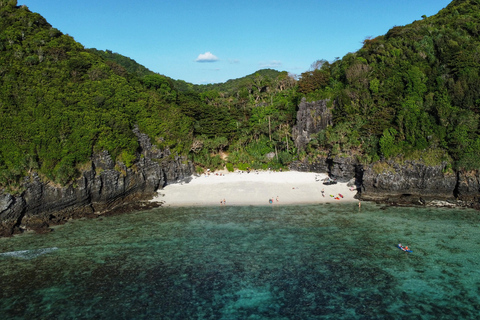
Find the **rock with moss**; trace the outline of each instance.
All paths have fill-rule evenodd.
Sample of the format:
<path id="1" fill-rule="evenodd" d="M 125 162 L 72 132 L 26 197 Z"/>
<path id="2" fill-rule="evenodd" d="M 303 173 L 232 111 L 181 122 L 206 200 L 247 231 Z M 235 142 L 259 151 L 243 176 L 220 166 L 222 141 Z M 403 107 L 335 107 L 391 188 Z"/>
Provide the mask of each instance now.
<path id="1" fill-rule="evenodd" d="M 42 178 L 35 172 L 26 178 L 22 186 L 26 190 L 19 194 L 13 195 L 6 193 L 0 193 L 0 236 L 7 236 L 27 230 L 33 230 L 39 232 L 49 231 L 52 225 L 61 224 L 71 219 L 83 217 L 94 217 L 114 211 L 123 206 L 139 203 L 152 198 L 158 189 L 163 187 L 167 183 L 189 178 L 194 172 L 194 168 L 192 164 L 182 157 L 178 156 L 172 158 L 168 156 L 168 152 L 155 150 L 151 144 L 140 141 L 141 147 L 132 166 L 128 168 L 122 163 L 114 162 L 108 152 L 101 152 L 94 155 L 91 160 L 90 165 L 85 167 L 79 179 L 65 186 L 56 185 Z M 136 132 L 140 140 L 146 137 Z"/>
<path id="2" fill-rule="evenodd" d="M 363 167 L 363 174 L 361 180 L 361 199 L 368 200 L 386 201 L 417 204 L 430 200 L 455 200 L 455 193 L 457 182 L 456 174 L 445 169 L 449 166 L 445 163 L 434 166 L 429 166 L 424 164 L 419 161 L 407 161 L 401 162 L 389 161 L 387 162 L 379 162 Z"/>
<path id="3" fill-rule="evenodd" d="M 480 207 L 479 203 L 480 197 L 480 172 L 477 170 L 470 171 L 458 171 L 458 182 L 456 192 L 456 194 L 459 200 L 466 202 L 475 207 Z"/>
<path id="4" fill-rule="evenodd" d="M 332 117 L 331 108 L 328 107 L 329 100 L 322 100 L 311 102 L 307 102 L 305 98 L 303 98 L 298 106 L 297 117 L 296 115 L 297 122 L 292 131 L 292 135 L 296 148 L 303 150 L 312 138 L 310 137 L 327 128 L 327 126 L 332 125 Z"/>

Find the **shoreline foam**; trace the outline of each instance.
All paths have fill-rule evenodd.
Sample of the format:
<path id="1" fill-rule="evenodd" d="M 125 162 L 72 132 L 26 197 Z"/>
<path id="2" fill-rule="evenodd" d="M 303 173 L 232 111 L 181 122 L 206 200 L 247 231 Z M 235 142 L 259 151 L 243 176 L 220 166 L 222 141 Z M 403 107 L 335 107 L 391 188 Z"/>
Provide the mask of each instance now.
<path id="1" fill-rule="evenodd" d="M 232 205 L 238 206 L 247 205 L 279 205 L 312 204 L 344 202 L 358 202 L 354 197 L 357 190 L 348 187 L 346 183 L 338 183 L 334 185 L 324 185 L 322 180 L 327 177 L 327 174 L 291 171 L 283 172 L 261 171 L 248 173 L 244 172 L 227 173 L 221 172 L 205 174 L 198 176 L 194 176 L 190 182 L 170 184 L 159 190 L 157 195 L 152 201 L 163 202 L 163 206 L 215 206 L 224 205 L 220 202 L 225 200 L 225 205 Z M 324 191 L 325 197 L 322 196 L 322 188 Z M 269 204 L 269 199 L 274 200 Z"/>

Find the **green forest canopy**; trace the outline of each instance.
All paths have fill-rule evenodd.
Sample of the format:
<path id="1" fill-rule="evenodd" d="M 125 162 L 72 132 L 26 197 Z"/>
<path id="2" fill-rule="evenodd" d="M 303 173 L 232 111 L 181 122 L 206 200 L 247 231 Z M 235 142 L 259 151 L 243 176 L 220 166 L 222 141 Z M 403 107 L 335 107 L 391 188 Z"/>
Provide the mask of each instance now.
<path id="1" fill-rule="evenodd" d="M 422 19 L 404 27 L 393 27 L 383 36 L 365 40 L 362 48 L 357 52 L 347 54 L 344 58 L 333 63 L 324 63 L 320 69 L 303 74 L 297 88 L 312 99 L 326 98 L 335 99 L 334 126 L 319 134 L 317 142 L 321 148 L 332 150 L 358 149 L 364 162 L 368 163 L 382 158 L 390 158 L 399 154 L 416 158 L 435 155 L 438 160 L 452 161 L 457 168 L 470 169 L 480 169 L 479 109 L 480 105 L 480 5 L 478 0 L 456 0 L 436 15 Z M 337 137 L 348 137 L 342 140 Z"/>
<path id="2" fill-rule="evenodd" d="M 480 103 L 480 5 L 478 0 L 456 0 L 436 15 L 422 19 L 404 27 L 394 27 L 385 35 L 365 40 L 362 49 L 333 62 L 322 61 L 296 81 L 285 72 L 266 69 L 240 79 L 230 80 L 221 84 L 195 85 L 154 73 L 131 59 L 107 50 L 88 49 L 53 27 L 39 14 L 30 12 L 26 6 L 17 7 L 16 1 L 0 1 L 0 186 L 12 192 L 29 172 L 36 171 L 44 178 L 60 184 L 67 184 L 73 181 L 94 152 L 105 150 L 128 167 L 134 165 L 139 146 L 132 129 L 137 125 L 159 148 L 170 148 L 174 154 L 184 155 L 201 168 L 234 167 L 273 168 L 286 166 L 295 159 L 314 156 L 318 153 L 355 155 L 364 164 L 395 157 L 400 157 L 434 162 L 447 161 L 456 169 L 480 169 L 479 107 Z M 314 136 L 306 150 L 298 152 L 293 146 L 291 130 L 295 123 L 297 105 L 303 96 L 310 100 L 329 99 L 333 104 L 334 124 Z"/>

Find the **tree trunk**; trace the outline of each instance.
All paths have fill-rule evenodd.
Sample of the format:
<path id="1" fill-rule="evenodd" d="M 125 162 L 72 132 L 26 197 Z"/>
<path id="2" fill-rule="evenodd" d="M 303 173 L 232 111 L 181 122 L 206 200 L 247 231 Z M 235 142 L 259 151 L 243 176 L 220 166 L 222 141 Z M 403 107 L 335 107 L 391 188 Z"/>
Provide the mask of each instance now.
<path id="1" fill-rule="evenodd" d="M 271 127 L 270 116 L 268 116 L 269 124 L 269 140 L 272 141 L 271 136 Z"/>

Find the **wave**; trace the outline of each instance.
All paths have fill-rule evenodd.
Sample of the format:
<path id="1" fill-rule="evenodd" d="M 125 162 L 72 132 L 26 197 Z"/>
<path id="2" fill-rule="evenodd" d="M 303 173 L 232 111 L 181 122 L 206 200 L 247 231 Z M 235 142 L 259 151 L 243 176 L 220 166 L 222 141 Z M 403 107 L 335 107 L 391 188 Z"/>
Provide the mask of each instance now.
<path id="1" fill-rule="evenodd" d="M 36 258 L 41 255 L 49 253 L 57 250 L 59 248 L 55 247 L 50 248 L 35 249 L 29 250 L 24 250 L 1 253 L 0 252 L 0 257 L 11 257 L 29 260 L 32 259 Z"/>

